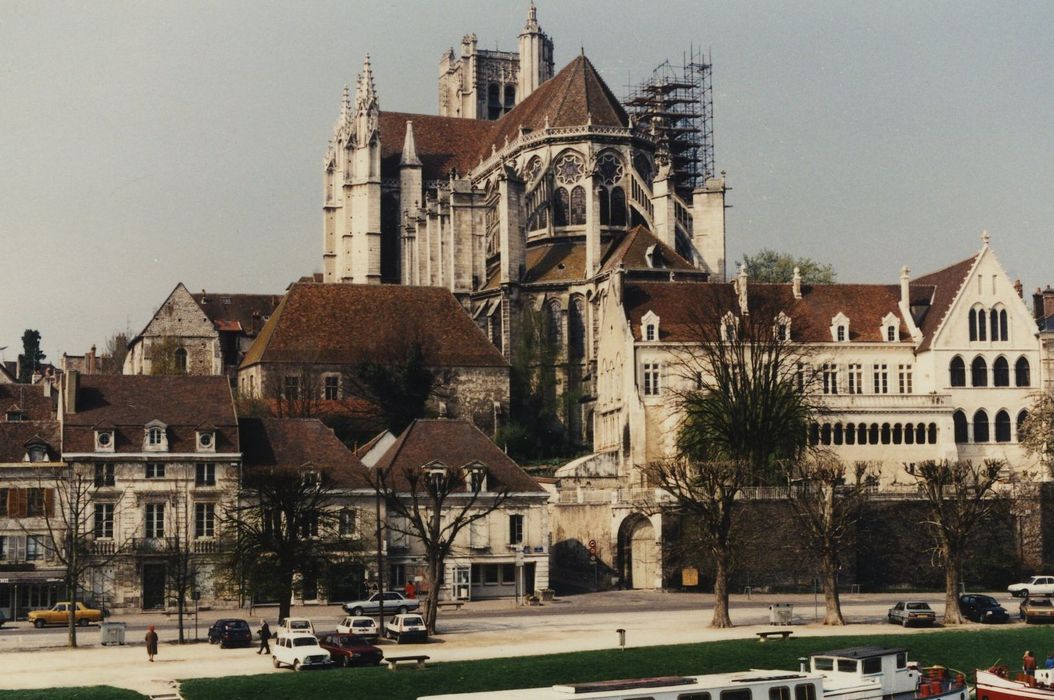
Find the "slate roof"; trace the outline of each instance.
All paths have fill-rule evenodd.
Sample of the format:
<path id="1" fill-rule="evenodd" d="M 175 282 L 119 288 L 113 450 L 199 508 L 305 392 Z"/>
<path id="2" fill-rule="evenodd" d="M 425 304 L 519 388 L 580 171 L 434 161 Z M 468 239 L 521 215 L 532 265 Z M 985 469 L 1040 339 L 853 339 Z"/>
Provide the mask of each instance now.
<path id="1" fill-rule="evenodd" d="M 802 342 L 831 342 L 830 327 L 832 318 L 840 312 L 849 318 L 850 327 L 849 342 L 886 342 L 882 334 L 881 321 L 890 312 L 900 319 L 898 285 L 835 284 L 831 285 L 801 285 L 802 299 L 794 300 L 791 284 L 748 283 L 748 302 L 752 305 L 765 301 L 785 310 L 791 320 L 792 339 Z M 698 341 L 700 319 L 716 320 L 730 310 L 738 314 L 737 296 L 732 283 L 665 282 L 627 282 L 624 289 L 624 308 L 635 339 L 641 340 L 640 320 L 650 309 L 660 317 L 659 328 L 661 341 L 687 342 Z M 902 342 L 911 342 L 908 330 L 901 318 L 899 334 Z"/>
<path id="2" fill-rule="evenodd" d="M 142 453 L 144 426 L 153 419 L 166 423 L 169 453 L 191 453 L 196 451 L 196 431 L 199 427 L 210 426 L 216 429 L 215 452 L 230 453 L 239 451 L 237 421 L 229 381 L 226 376 L 215 376 L 83 375 L 78 378 L 75 413 L 66 413 L 63 434 L 63 446 L 66 453 L 94 452 L 94 426 L 114 427 L 115 431 L 114 448 L 117 453 Z"/>
<path id="3" fill-rule="evenodd" d="M 518 137 L 521 126 L 530 132 L 544 128 L 547 118 L 550 127 L 582 126 L 588 123 L 598 126 L 624 127 L 628 125 L 628 116 L 618 100 L 583 53 L 573 60 L 552 78 L 541 85 L 526 98 L 498 120 L 489 140 L 484 141 L 477 152 L 485 159 L 490 155 L 492 143 L 500 151 L 506 139 L 511 143 Z"/>
<path id="4" fill-rule="evenodd" d="M 242 360 L 242 368 L 261 363 L 353 364 L 364 359 L 388 357 L 394 348 L 404 347 L 408 339 L 419 339 L 436 367 L 508 367 L 506 360 L 468 316 L 451 293 L 443 288 L 392 285 L 314 284 L 294 284 Z"/>
<path id="5" fill-rule="evenodd" d="M 198 292 L 191 295 L 219 331 L 244 333 L 247 337 L 255 337 L 281 300 L 282 295 L 262 294 L 236 294 L 209 292 Z"/>
<path id="6" fill-rule="evenodd" d="M 512 493 L 547 493 L 528 474 L 472 423 L 462 420 L 434 419 L 419 419 L 410 424 L 373 467 L 398 475 L 410 470 L 417 470 L 436 459 L 451 468 L 459 468 L 473 461 L 483 462 L 488 470 L 488 491 L 498 491 L 506 488 Z"/>
<path id="7" fill-rule="evenodd" d="M 9 422 L 0 422 L 0 463 L 22 463 L 25 457 L 27 443 L 38 440 L 42 441 L 48 446 L 48 456 L 50 461 L 59 461 L 61 457 L 61 450 L 60 427 L 57 420 L 43 420 L 41 421 Z"/>
<path id="8" fill-rule="evenodd" d="M 316 419 L 244 417 L 238 421 L 243 447 L 243 468 L 247 479 L 251 480 L 254 475 L 274 470 L 302 470 L 310 463 L 312 469 L 329 474 L 336 486 L 344 488 L 370 488 L 366 475 L 366 470 L 357 456 L 338 439 L 332 430 Z"/>
<path id="9" fill-rule="evenodd" d="M 451 170 L 456 170 L 460 177 L 464 177 L 479 163 L 481 142 L 489 142 L 489 136 L 496 126 L 494 121 L 445 117 L 430 115 L 381 111 L 379 121 L 381 144 L 381 169 L 383 177 L 398 177 L 406 130 L 406 121 L 412 121 L 416 151 L 422 166 L 422 175 L 425 180 L 448 179 Z"/>
<path id="10" fill-rule="evenodd" d="M 20 409 L 25 416 L 26 421 L 46 421 L 55 418 L 55 397 L 58 389 L 53 390 L 53 397 L 44 396 L 42 384 L 14 384 L 2 383 L 0 387 L 0 421 L 3 421 L 6 413 L 16 408 Z"/>
<path id="11" fill-rule="evenodd" d="M 17 382 L 17 363 L 13 361 L 0 362 L 0 382 Z"/>
<path id="12" fill-rule="evenodd" d="M 979 258 L 980 252 L 973 256 L 932 273 L 916 278 L 912 284 L 912 288 L 918 288 L 920 301 L 924 298 L 926 289 L 930 289 L 929 309 L 919 326 L 924 336 L 919 350 L 928 350 L 937 330 L 950 310 L 953 303 L 966 281 L 967 277 Z M 914 289 L 912 295 L 912 304 L 916 299 Z"/>

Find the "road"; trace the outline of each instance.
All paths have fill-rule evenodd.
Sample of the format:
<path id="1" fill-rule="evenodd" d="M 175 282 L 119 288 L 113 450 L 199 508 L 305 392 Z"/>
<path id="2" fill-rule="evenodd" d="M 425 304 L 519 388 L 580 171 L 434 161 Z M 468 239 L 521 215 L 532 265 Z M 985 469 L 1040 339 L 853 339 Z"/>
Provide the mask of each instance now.
<path id="1" fill-rule="evenodd" d="M 628 647 L 752 637 L 756 631 L 768 627 L 769 605 L 775 601 L 794 604 L 795 636 L 900 633 L 902 629 L 885 623 L 885 611 L 898 597 L 894 595 L 845 595 L 842 606 L 850 625 L 839 629 L 815 624 L 813 595 L 732 596 L 731 616 L 736 627 L 724 631 L 707 628 L 712 612 L 712 595 L 638 591 L 621 591 L 569 597 L 542 606 L 514 608 L 508 601 L 475 601 L 459 611 L 441 613 L 438 633 L 428 644 L 400 646 L 400 653 L 427 653 L 433 662 L 555 653 L 616 647 L 618 628 L 625 629 Z M 145 693 L 162 691 L 177 678 L 273 673 L 269 659 L 261 658 L 251 649 L 222 650 L 206 644 L 171 645 L 176 635 L 175 622 L 160 615 L 134 615 L 123 618 L 128 624 L 129 647 L 98 647 L 99 630 L 94 626 L 80 629 L 88 648 L 71 650 L 55 647 L 65 642 L 65 629 L 34 630 L 19 622 L 14 629 L 0 628 L 0 650 L 4 650 L 5 673 L 0 675 L 0 688 L 36 688 L 63 685 L 115 684 Z M 294 614 L 312 618 L 318 630 L 333 629 L 342 613 L 338 606 L 311 606 L 293 609 Z M 163 642 L 157 664 L 146 664 L 141 640 L 147 624 L 155 624 Z M 245 611 L 208 611 L 198 620 L 202 634 L 210 621 L 219 617 L 242 617 L 254 620 L 266 612 L 274 622 L 275 609 L 257 609 L 251 619 Z M 926 600 L 941 614 L 943 595 L 913 594 L 910 598 Z M 996 596 L 1014 613 L 1017 609 L 1005 593 Z M 118 678 L 106 669 L 123 668 Z M 816 609 L 822 614 L 822 599 Z"/>

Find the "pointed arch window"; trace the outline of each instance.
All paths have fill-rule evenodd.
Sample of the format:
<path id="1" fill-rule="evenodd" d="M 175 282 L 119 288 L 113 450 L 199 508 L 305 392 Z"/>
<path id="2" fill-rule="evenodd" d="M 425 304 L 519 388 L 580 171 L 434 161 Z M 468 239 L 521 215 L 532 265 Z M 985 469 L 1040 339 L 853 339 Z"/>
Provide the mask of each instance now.
<path id="1" fill-rule="evenodd" d="M 580 297 L 575 297 L 571 302 L 568 311 L 568 321 L 569 351 L 572 357 L 577 358 L 582 358 L 585 354 L 585 301 Z"/>
<path id="2" fill-rule="evenodd" d="M 554 299 L 548 303 L 548 311 L 546 321 L 549 338 L 554 347 L 559 351 L 563 344 L 562 321 L 562 310 L 560 302 Z"/>
<path id="3" fill-rule="evenodd" d="M 188 370 L 188 354 L 186 348 L 180 347 L 174 351 L 175 368 L 178 374 L 186 374 Z"/>
<path id="4" fill-rule="evenodd" d="M 999 315 L 997 310 L 993 308 L 989 313 L 991 336 L 991 340 L 994 341 L 1005 340 L 1005 338 L 1001 338 L 999 332 Z"/>
<path id="5" fill-rule="evenodd" d="M 1015 363 L 1015 385 L 1018 387 L 1027 387 L 1031 386 L 1030 371 L 1030 364 L 1028 360 L 1025 356 L 1021 356 Z"/>
<path id="6" fill-rule="evenodd" d="M 986 443 L 990 440 L 988 416 L 985 410 L 980 409 L 975 412 L 973 419 L 974 443 Z"/>
<path id="7" fill-rule="evenodd" d="M 982 309 L 977 312 L 977 339 L 980 341 L 987 341 L 986 320 L 986 315 L 983 309 Z"/>
<path id="8" fill-rule="evenodd" d="M 626 226 L 627 220 L 627 208 L 625 192 L 621 186 L 615 186 L 610 189 L 610 225 L 618 227 L 622 227 Z"/>
<path id="9" fill-rule="evenodd" d="M 1020 441 L 1022 437 L 1022 433 L 1026 422 L 1028 420 L 1029 414 L 1027 410 L 1021 410 L 1018 415 L 1016 421 L 1016 428 L 1017 440 Z"/>
<path id="10" fill-rule="evenodd" d="M 969 442 L 967 419 L 965 413 L 961 410 L 956 410 L 953 415 L 954 433 L 954 441 L 958 444 L 963 444 Z"/>
<path id="11" fill-rule="evenodd" d="M 1011 438 L 1011 422 L 1009 414 L 1004 410 L 1000 410 L 995 417 L 995 441 L 1001 443 L 1010 442 Z"/>
<path id="12" fill-rule="evenodd" d="M 969 341 L 975 341 L 978 339 L 977 330 L 977 309 L 970 309 L 968 314 L 969 336 Z"/>
<path id="13" fill-rule="evenodd" d="M 999 321 L 1000 337 L 1004 341 L 1009 341 L 1008 326 L 1008 316 L 1005 309 L 1001 309 L 999 312 Z"/>
<path id="14" fill-rule="evenodd" d="M 957 356 L 952 359 L 949 367 L 950 379 L 950 386 L 955 387 L 966 387 L 966 370 L 964 361 L 961 357 Z"/>
<path id="15" fill-rule="evenodd" d="M 586 225 L 586 196 L 585 188 L 581 186 L 576 186 L 572 191 L 570 197 L 570 226 Z"/>
<path id="16" fill-rule="evenodd" d="M 568 214 L 570 207 L 570 196 L 567 189 L 556 187 L 553 205 L 553 225 L 557 227 L 568 226 Z"/>
<path id="17" fill-rule="evenodd" d="M 982 356 L 976 356 L 972 362 L 971 367 L 971 385 L 974 387 L 984 387 L 988 385 L 987 376 L 987 366 L 986 362 Z"/>
<path id="18" fill-rule="evenodd" d="M 993 364 L 993 386 L 1000 387 L 1006 387 L 1010 385 L 1010 377 L 1009 364 L 1005 357 L 999 356 Z"/>

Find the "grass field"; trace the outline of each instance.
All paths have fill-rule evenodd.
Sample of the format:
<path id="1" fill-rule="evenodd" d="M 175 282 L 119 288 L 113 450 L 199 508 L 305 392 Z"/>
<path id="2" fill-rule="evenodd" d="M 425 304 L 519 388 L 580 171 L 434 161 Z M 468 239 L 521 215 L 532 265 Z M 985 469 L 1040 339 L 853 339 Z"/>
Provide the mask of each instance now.
<path id="1" fill-rule="evenodd" d="M 1031 649 L 1041 661 L 1054 649 L 1054 630 L 1048 627 L 1014 627 L 975 628 L 908 635 L 797 638 L 761 644 L 752 639 L 659 647 L 635 648 L 521 658 L 435 664 L 422 672 L 407 668 L 394 673 L 382 668 L 355 669 L 184 680 L 181 691 L 186 700 L 258 700 L 262 697 L 349 697 L 392 700 L 414 700 L 421 695 L 541 686 L 557 683 L 674 674 L 698 674 L 759 668 L 798 669 L 798 658 L 815 652 L 864 644 L 908 647 L 910 658 L 926 665 L 939 664 L 961 670 L 971 677 L 973 668 L 989 666 L 998 661 L 1017 669 L 1024 649 Z M 0 700 L 121 699 L 140 696 L 106 687 L 39 691 L 0 691 Z"/>
<path id="2" fill-rule="evenodd" d="M 40 690 L 0 690 L 0 698 L 14 700 L 142 700 L 144 696 L 132 691 L 106 686 L 98 686 L 85 688 L 64 688 Z"/>

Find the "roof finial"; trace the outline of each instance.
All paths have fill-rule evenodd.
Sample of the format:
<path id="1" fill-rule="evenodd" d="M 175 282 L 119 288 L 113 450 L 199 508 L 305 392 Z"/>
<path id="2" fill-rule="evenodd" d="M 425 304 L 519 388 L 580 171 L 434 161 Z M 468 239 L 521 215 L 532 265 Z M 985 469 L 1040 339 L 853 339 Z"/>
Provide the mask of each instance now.
<path id="1" fill-rule="evenodd" d="M 982 230 L 981 236 L 981 240 L 984 248 L 989 246 L 990 236 L 989 232 L 985 229 L 986 230 Z"/>

